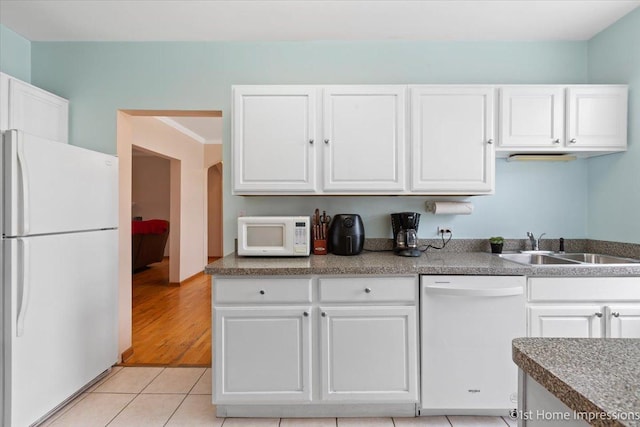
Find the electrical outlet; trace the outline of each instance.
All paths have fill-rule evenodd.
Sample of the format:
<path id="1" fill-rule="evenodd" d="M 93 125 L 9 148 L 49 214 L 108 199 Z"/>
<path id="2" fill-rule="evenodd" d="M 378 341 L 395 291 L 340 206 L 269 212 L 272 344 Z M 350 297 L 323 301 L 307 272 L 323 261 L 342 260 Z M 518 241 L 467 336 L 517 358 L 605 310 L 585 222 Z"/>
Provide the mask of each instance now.
<path id="1" fill-rule="evenodd" d="M 438 226 L 437 229 L 437 235 L 440 236 L 444 235 L 445 234 L 452 234 L 452 232 L 451 228 L 442 226 Z"/>

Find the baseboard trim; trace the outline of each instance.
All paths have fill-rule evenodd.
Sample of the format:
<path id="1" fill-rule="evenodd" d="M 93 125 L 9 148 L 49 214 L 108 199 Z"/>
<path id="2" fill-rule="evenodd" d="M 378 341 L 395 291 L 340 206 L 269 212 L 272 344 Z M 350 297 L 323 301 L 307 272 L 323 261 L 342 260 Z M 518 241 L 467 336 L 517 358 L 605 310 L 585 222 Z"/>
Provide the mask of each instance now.
<path id="1" fill-rule="evenodd" d="M 205 274 L 203 270 L 191 276 L 186 279 L 179 282 L 169 282 L 168 286 L 175 287 L 179 287 L 188 282 L 192 280 L 202 276 Z"/>
<path id="2" fill-rule="evenodd" d="M 126 360 L 132 357 L 134 353 L 133 347 L 130 347 L 123 352 L 122 351 L 121 358 L 122 363 L 126 363 Z"/>
<path id="3" fill-rule="evenodd" d="M 416 403 L 409 403 L 407 404 L 310 404 L 276 405 L 216 405 L 217 417 L 265 417 L 270 418 L 274 417 L 287 418 L 328 417 L 390 417 L 394 416 L 399 417 L 415 417 Z"/>

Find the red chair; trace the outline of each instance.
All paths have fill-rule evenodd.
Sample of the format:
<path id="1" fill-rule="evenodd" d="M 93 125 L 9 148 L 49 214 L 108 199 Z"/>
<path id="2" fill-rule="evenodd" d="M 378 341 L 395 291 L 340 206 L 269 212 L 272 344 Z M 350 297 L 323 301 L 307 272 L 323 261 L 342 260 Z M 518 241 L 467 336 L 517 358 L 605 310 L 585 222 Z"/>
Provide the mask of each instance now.
<path id="1" fill-rule="evenodd" d="M 144 221 L 132 221 L 132 268 L 134 272 L 143 268 L 150 264 L 163 261 L 165 248 L 169 233 L 169 222 L 165 220 L 155 219 Z"/>

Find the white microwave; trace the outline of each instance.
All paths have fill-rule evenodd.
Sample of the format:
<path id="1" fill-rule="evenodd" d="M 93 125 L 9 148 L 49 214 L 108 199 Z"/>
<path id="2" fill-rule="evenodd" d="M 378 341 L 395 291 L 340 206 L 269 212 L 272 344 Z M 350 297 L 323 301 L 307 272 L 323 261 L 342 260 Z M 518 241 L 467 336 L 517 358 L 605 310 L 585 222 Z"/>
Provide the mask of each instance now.
<path id="1" fill-rule="evenodd" d="M 238 255 L 245 256 L 310 256 L 310 216 L 249 216 L 238 218 Z"/>

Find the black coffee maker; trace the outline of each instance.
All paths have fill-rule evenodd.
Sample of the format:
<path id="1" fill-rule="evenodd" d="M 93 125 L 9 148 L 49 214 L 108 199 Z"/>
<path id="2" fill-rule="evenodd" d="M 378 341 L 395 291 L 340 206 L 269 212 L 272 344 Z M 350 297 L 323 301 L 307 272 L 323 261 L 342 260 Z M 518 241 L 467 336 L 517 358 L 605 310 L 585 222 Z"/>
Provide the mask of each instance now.
<path id="1" fill-rule="evenodd" d="M 417 232 L 419 224 L 420 214 L 415 212 L 404 212 L 400 213 L 395 213 L 391 214 L 391 220 L 393 231 L 393 235 L 394 239 L 393 244 L 393 250 L 396 255 L 408 257 L 418 257 L 422 255 L 422 253 L 418 248 L 418 243 Z"/>

